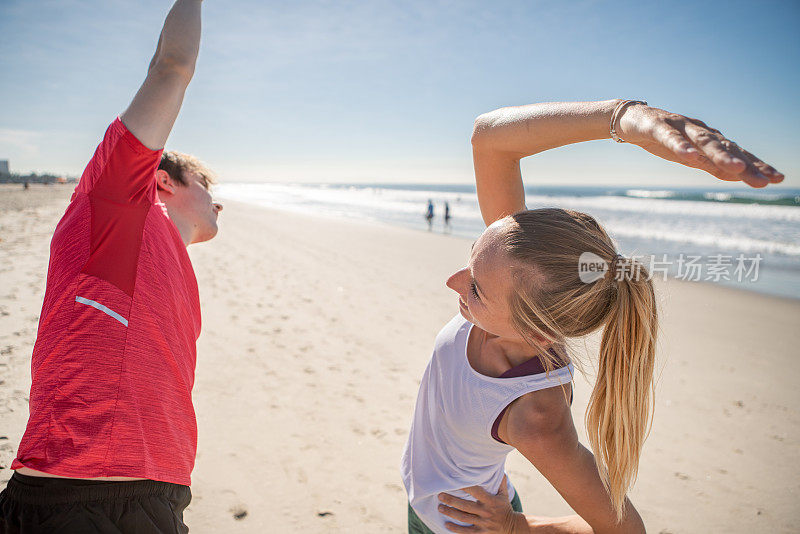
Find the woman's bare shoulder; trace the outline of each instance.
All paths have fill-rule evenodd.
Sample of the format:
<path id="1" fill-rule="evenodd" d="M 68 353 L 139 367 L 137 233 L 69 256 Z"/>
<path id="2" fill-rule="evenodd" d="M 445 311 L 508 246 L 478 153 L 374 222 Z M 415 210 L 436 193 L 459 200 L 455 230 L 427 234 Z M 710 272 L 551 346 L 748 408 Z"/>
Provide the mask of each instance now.
<path id="1" fill-rule="evenodd" d="M 570 410 L 570 400 L 572 392 L 571 383 L 563 386 L 557 386 L 528 393 L 515 400 L 509 407 L 502 421 L 507 439 L 503 440 L 512 445 L 522 441 L 527 442 L 531 440 L 552 439 L 561 434 L 571 434 L 575 432 Z"/>

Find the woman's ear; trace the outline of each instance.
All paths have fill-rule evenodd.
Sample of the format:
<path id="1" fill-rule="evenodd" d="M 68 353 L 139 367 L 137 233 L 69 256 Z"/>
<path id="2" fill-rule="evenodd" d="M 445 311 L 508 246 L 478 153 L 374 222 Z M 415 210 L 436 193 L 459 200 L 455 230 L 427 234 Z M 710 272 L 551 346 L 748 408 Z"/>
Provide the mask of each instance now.
<path id="1" fill-rule="evenodd" d="M 157 187 L 159 192 L 163 191 L 170 194 L 174 194 L 176 185 L 169 174 L 163 169 L 158 169 L 156 172 L 156 177 Z"/>
<path id="2" fill-rule="evenodd" d="M 555 336 L 550 335 L 544 332 L 536 332 L 530 334 L 530 337 L 536 345 L 533 346 L 538 350 L 542 347 L 548 347 L 552 345 L 556 340 Z"/>

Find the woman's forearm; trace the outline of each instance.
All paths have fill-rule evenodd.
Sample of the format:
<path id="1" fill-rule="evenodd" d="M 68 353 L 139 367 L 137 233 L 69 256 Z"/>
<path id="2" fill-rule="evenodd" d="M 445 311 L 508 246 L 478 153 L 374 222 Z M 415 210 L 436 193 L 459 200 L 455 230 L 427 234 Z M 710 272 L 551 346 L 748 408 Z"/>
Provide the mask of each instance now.
<path id="1" fill-rule="evenodd" d="M 520 513 L 517 516 L 517 521 L 512 532 L 515 534 L 527 534 L 531 533 L 544 534 L 594 534 L 593 530 L 580 516 L 576 515 L 557 518 L 539 518 L 532 516 L 525 516 Z"/>
<path id="2" fill-rule="evenodd" d="M 480 115 L 475 121 L 472 138 L 473 147 L 477 150 L 495 151 L 505 153 L 518 159 L 561 146 L 585 141 L 610 138 L 610 120 L 615 107 L 621 100 L 613 99 L 604 101 L 586 102 L 547 102 L 528 105 L 502 108 Z"/>

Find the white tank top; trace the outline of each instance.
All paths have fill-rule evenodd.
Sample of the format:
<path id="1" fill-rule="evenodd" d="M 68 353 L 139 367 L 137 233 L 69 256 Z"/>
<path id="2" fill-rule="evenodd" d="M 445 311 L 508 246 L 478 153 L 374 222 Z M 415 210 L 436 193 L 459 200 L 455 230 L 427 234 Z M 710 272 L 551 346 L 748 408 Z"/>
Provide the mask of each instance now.
<path id="1" fill-rule="evenodd" d="M 473 369 L 467 359 L 467 341 L 473 325 L 458 314 L 437 334 L 433 354 L 421 381 L 410 433 L 401 461 L 401 471 L 411 506 L 420 518 L 436 534 L 448 534 L 445 521 L 460 523 L 438 512 L 438 494 L 443 491 L 468 500 L 475 499 L 459 488 L 477 485 L 494 494 L 498 491 L 504 475 L 506 457 L 514 448 L 498 441 L 491 436 L 492 425 L 499 415 L 511 402 L 527 393 L 572 382 L 572 364 L 548 373 L 510 378 L 496 378 L 483 375 Z M 513 499 L 516 491 L 508 480 L 509 498 Z"/>

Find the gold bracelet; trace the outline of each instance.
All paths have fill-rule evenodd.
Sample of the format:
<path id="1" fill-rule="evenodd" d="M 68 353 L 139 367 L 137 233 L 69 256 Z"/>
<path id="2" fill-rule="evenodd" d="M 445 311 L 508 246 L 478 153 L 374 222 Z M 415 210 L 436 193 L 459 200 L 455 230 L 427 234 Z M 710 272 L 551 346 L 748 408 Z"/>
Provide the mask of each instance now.
<path id="1" fill-rule="evenodd" d="M 647 101 L 623 100 L 616 107 L 612 115 L 610 127 L 610 134 L 613 140 L 619 143 L 627 142 L 620 137 L 618 135 L 615 128 L 615 124 L 619 115 L 621 114 L 621 110 L 627 105 L 632 104 L 640 104 L 647 105 Z"/>

